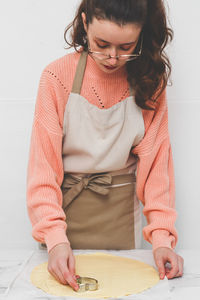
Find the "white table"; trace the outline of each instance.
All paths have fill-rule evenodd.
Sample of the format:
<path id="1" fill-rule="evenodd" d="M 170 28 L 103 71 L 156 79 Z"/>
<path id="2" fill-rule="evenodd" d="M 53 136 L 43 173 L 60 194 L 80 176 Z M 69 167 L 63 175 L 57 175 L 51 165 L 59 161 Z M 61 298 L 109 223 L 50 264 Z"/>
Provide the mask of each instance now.
<path id="1" fill-rule="evenodd" d="M 43 262 L 47 261 L 47 255 L 46 250 L 34 250 L 34 251 L 18 249 L 11 250 L 5 251 L 0 250 L 0 299 L 17 300 L 54 300 L 52 299 L 61 300 L 68 300 L 68 297 L 57 297 L 49 295 L 38 289 L 33 286 L 30 281 L 30 273 L 33 267 Z M 143 296 L 139 294 L 131 298 L 130 297 L 117 298 L 122 300 L 136 299 L 141 300 L 145 299 L 154 300 L 160 299 L 165 300 L 200 300 L 200 251 L 185 250 L 181 250 L 177 253 L 182 256 L 185 262 L 184 269 L 184 277 L 170 280 L 165 279 L 165 280 L 160 286 L 159 290 L 150 290 L 149 293 Z M 154 261 L 151 250 L 144 250 L 116 251 L 92 250 L 74 250 L 74 254 L 99 252 L 110 253 L 110 254 L 124 256 L 143 261 L 156 267 Z"/>

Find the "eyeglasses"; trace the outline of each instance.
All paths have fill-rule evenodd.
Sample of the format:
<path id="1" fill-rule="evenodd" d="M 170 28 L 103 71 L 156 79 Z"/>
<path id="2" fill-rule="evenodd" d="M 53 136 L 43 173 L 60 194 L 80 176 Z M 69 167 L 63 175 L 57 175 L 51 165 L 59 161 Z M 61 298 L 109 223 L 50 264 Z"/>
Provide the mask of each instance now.
<path id="1" fill-rule="evenodd" d="M 90 47 L 88 45 L 88 53 L 93 57 L 99 60 L 106 60 L 111 58 L 115 58 L 119 60 L 127 61 L 131 61 L 135 59 L 136 59 L 141 56 L 142 52 L 143 42 L 143 35 L 141 38 L 140 49 L 138 53 L 137 54 L 133 54 L 123 55 L 112 56 L 108 54 L 104 54 L 103 52 L 99 52 L 91 51 Z"/>

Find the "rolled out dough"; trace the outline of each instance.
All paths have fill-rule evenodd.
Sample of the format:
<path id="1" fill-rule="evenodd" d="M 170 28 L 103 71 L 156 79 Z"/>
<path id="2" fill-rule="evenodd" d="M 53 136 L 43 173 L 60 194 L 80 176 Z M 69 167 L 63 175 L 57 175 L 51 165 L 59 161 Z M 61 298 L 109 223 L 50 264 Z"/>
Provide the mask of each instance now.
<path id="1" fill-rule="evenodd" d="M 99 289 L 95 291 L 88 291 L 80 293 L 75 292 L 70 286 L 61 284 L 47 271 L 47 263 L 40 264 L 34 268 L 31 274 L 31 282 L 37 287 L 50 294 L 58 296 L 65 296 L 81 298 L 105 298 L 114 297 L 116 298 L 133 294 L 136 294 L 154 286 L 159 282 L 159 276 L 157 271 L 151 266 L 138 260 L 97 252 L 92 254 L 85 254 L 75 255 L 76 265 L 76 272 L 79 276 L 92 277 L 98 280 L 99 284 Z"/>

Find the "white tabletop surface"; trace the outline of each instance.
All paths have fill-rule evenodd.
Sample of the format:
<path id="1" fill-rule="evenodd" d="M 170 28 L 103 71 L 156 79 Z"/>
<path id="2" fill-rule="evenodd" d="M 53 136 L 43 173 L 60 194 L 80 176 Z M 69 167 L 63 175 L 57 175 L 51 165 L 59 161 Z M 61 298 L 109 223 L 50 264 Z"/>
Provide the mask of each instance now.
<path id="1" fill-rule="evenodd" d="M 32 250 L 34 251 L 18 249 L 11 250 L 0 250 L 0 299 L 17 300 L 37 300 L 67 300 L 72 298 L 66 297 L 57 297 L 49 295 L 33 286 L 30 281 L 30 274 L 34 266 L 47 261 L 48 256 L 46 250 Z M 183 277 L 170 280 L 165 279 L 159 283 L 157 287 L 152 288 L 144 293 L 121 298 L 117 298 L 118 300 L 133 299 L 141 300 L 145 299 L 154 300 L 187 300 L 200 300 L 200 251 L 186 250 L 181 250 L 176 252 L 183 257 L 185 262 L 184 269 L 184 273 Z M 101 252 L 133 258 L 148 263 L 156 268 L 151 250 L 144 250 L 139 250 L 114 251 L 108 250 L 74 250 L 74 254 Z M 79 298 L 73 298 L 75 300 Z"/>

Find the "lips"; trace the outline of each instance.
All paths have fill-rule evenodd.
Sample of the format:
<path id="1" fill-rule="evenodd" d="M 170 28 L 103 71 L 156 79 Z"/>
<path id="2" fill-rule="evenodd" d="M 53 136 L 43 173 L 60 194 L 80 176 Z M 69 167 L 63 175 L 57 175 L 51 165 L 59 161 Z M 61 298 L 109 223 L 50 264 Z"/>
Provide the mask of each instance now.
<path id="1" fill-rule="evenodd" d="M 110 66 L 104 65 L 105 68 L 111 70 L 113 70 L 117 68 L 116 66 Z"/>

